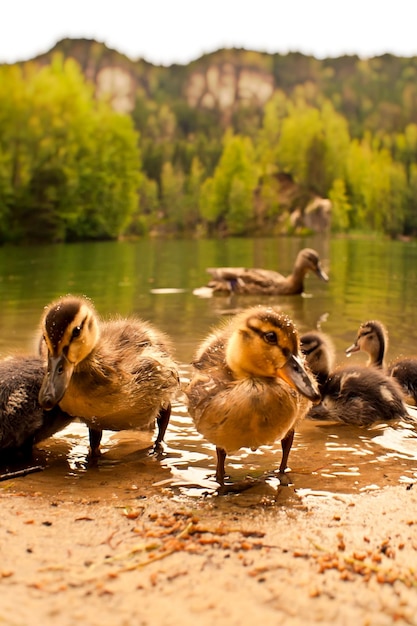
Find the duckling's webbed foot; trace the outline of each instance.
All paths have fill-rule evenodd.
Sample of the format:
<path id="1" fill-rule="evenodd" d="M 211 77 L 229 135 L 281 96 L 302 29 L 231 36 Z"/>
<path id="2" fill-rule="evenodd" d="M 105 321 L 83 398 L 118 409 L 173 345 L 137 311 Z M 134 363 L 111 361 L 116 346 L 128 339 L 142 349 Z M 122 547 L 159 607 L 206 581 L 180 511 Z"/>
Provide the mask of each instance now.
<path id="1" fill-rule="evenodd" d="M 161 408 L 157 417 L 158 433 L 154 446 L 153 451 L 154 453 L 158 453 L 162 451 L 162 444 L 169 422 L 171 414 L 171 404 L 167 404 L 169 406 Z"/>
<path id="2" fill-rule="evenodd" d="M 88 455 L 88 459 L 91 461 L 97 460 L 101 454 L 100 448 L 100 444 L 102 436 L 102 430 L 95 429 L 89 428 L 89 439 L 90 447 Z"/>
<path id="3" fill-rule="evenodd" d="M 236 483 L 225 484 L 225 467 L 226 451 L 222 448 L 218 447 L 216 448 L 217 460 L 216 473 L 215 477 L 217 482 L 219 483 L 219 487 L 217 490 L 217 495 L 225 495 L 231 493 L 240 493 L 258 484 L 261 481 L 249 477 L 242 481 L 234 482 Z"/>
<path id="4" fill-rule="evenodd" d="M 241 493 L 255 486 L 262 484 L 264 480 L 248 477 L 246 479 L 228 484 L 224 484 L 219 486 L 217 490 L 218 495 L 236 494 Z"/>

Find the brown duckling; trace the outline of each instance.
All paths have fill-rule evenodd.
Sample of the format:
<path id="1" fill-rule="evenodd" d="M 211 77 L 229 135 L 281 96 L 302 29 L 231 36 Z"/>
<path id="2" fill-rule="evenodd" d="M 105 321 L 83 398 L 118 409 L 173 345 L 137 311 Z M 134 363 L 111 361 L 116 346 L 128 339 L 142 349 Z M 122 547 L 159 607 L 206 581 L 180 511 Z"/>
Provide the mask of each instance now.
<path id="1" fill-rule="evenodd" d="M 385 354 L 388 347 L 388 333 L 384 325 L 378 321 L 375 320 L 362 323 L 359 328 L 355 342 L 345 350 L 346 355 L 351 356 L 354 352 L 362 351 L 368 354 L 367 366 L 374 366 L 383 369 L 385 368 Z"/>
<path id="2" fill-rule="evenodd" d="M 359 426 L 368 426 L 374 423 L 403 419 L 408 417 L 407 409 L 403 401 L 399 385 L 391 378 L 378 369 L 364 366 L 341 366 L 333 369 L 335 351 L 331 339 L 326 335 L 317 331 L 312 331 L 301 336 L 300 341 L 302 351 L 310 368 L 317 377 L 322 398 L 322 402 L 310 410 L 308 416 L 314 419 L 322 419 L 336 421 Z"/>
<path id="3" fill-rule="evenodd" d="M 0 361 L 0 460 L 15 461 L 19 459 L 26 460 L 32 456 L 34 444 L 41 442 L 64 428 L 72 421 L 72 417 L 65 413 L 57 407 L 51 411 L 44 411 L 39 404 L 38 399 L 39 392 L 45 372 L 45 368 L 42 360 L 35 356 L 19 356 L 15 355 L 4 359 Z"/>
<path id="4" fill-rule="evenodd" d="M 377 320 L 371 320 L 361 324 L 359 328 L 355 342 L 345 350 L 348 357 L 355 352 L 362 351 L 368 353 L 368 360 L 367 365 L 383 369 L 390 376 L 396 379 L 401 386 L 406 403 L 415 406 L 417 405 L 417 357 L 411 357 L 400 358 L 396 360 L 387 367 L 385 363 L 385 355 L 388 348 L 388 333 L 386 328 L 383 323 Z"/>
<path id="5" fill-rule="evenodd" d="M 286 277 L 275 271 L 264 269 L 223 267 L 225 268 L 208 268 L 207 271 L 213 278 L 208 284 L 207 288 L 201 288 L 210 290 L 212 294 L 231 294 L 292 295 L 301 294 L 304 289 L 304 279 L 309 272 L 313 272 L 324 281 L 328 282 L 328 276 L 322 269 L 318 253 L 314 249 L 306 248 L 298 253 L 292 273 Z M 193 292 L 199 296 L 200 289 Z"/>
<path id="6" fill-rule="evenodd" d="M 297 422 L 303 417 L 311 406 L 311 401 L 316 401 L 320 398 L 313 376 L 306 371 L 299 349 L 298 332 L 289 317 L 275 308 L 255 306 L 245 310 L 210 334 L 198 349 L 193 365 L 194 371 L 187 389 L 189 411 L 197 429 L 205 438 L 216 446 L 217 458 L 216 479 L 220 486 L 224 486 L 226 455 L 243 447 L 255 449 L 263 445 L 273 444 L 277 440 L 281 440 L 283 454 L 278 476 L 283 484 L 289 484 L 285 472 Z"/>
<path id="7" fill-rule="evenodd" d="M 116 430 L 135 429 L 148 430 L 155 427 L 155 418 L 159 427 L 155 444 L 156 448 L 161 444 L 170 418 L 171 402 L 179 387 L 177 368 L 170 355 L 170 343 L 166 335 L 147 322 L 136 318 L 119 319 L 100 321 L 91 301 L 86 298 L 68 295 L 61 298 L 46 307 L 41 324 L 43 340 L 47 353 L 48 368 L 39 393 L 39 404 L 47 410 L 59 404 L 61 409 L 86 423 L 89 427 L 91 456 L 97 455 L 103 429 Z"/>

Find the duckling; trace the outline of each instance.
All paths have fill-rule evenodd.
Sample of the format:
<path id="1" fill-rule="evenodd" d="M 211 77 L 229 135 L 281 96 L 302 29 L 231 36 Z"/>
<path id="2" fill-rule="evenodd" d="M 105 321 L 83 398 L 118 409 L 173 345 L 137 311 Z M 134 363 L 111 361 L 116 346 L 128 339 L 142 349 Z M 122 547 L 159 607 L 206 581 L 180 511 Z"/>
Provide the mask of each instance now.
<path id="1" fill-rule="evenodd" d="M 189 384 L 185 391 L 188 398 L 188 406 L 197 430 L 210 442 L 215 444 L 217 456 L 216 479 L 220 486 L 224 488 L 225 472 L 225 461 L 227 454 L 243 447 L 255 449 L 263 445 L 271 444 L 280 438 L 282 447 L 282 459 L 279 469 L 279 476 L 281 484 L 288 484 L 288 478 L 285 474 L 288 458 L 293 441 L 295 426 L 311 406 L 311 401 L 316 401 L 320 398 L 314 377 L 306 371 L 299 349 L 298 332 L 289 317 L 275 308 L 258 306 L 248 308 L 213 331 L 203 342 L 197 352 L 193 363 L 194 371 Z"/>
<path id="2" fill-rule="evenodd" d="M 167 336 L 148 322 L 135 318 L 100 321 L 91 301 L 84 297 L 68 295 L 61 298 L 47 306 L 41 322 L 42 335 L 47 354 L 48 367 L 39 394 L 39 403 L 46 410 L 58 405 L 64 411 L 86 423 L 89 428 L 90 446 L 90 457 L 96 457 L 99 453 L 102 430 L 147 429 L 154 428 L 156 419 L 159 428 L 154 450 L 160 449 L 170 417 L 171 402 L 179 386 L 177 367 L 170 355 L 171 346 Z"/>
<path id="3" fill-rule="evenodd" d="M 346 355 L 349 356 L 354 353 L 362 350 L 368 354 L 368 360 L 367 365 L 377 367 L 381 369 L 385 369 L 385 353 L 388 347 L 388 334 L 386 328 L 381 322 L 375 320 L 363 323 L 360 325 L 355 342 L 345 350 Z"/>
<path id="4" fill-rule="evenodd" d="M 34 445 L 48 438 L 69 424 L 73 419 L 57 407 L 51 411 L 44 411 L 39 404 L 38 395 L 45 372 L 43 361 L 38 357 L 16 355 L 0 360 L 0 460 L 8 460 L 29 459 L 32 455 Z"/>
<path id="5" fill-rule="evenodd" d="M 208 268 L 207 272 L 213 276 L 207 287 L 194 290 L 195 295 L 199 295 L 201 290 L 208 290 L 213 294 L 229 294 L 233 293 L 240 294 L 287 295 L 301 294 L 304 289 L 304 279 L 308 272 L 313 272 L 322 280 L 326 282 L 330 279 L 322 269 L 318 253 L 314 249 L 306 248 L 298 253 L 292 273 L 286 277 L 275 271 L 264 269 L 255 269 L 226 267 L 222 268 Z"/>
<path id="6" fill-rule="evenodd" d="M 319 387 L 322 399 L 321 404 L 313 407 L 308 414 L 310 418 L 336 421 L 359 426 L 368 426 L 376 422 L 397 420 L 409 417 L 403 401 L 399 385 L 392 379 L 376 368 L 369 368 L 365 366 L 343 366 L 333 369 L 335 349 L 331 340 L 327 335 L 317 331 L 313 331 L 302 335 L 300 339 L 301 350 L 305 356 L 309 366 L 320 382 Z"/>
<path id="7" fill-rule="evenodd" d="M 320 393 L 322 393 L 328 380 L 330 372 L 332 372 L 334 368 L 336 353 L 333 343 L 327 335 L 318 331 L 313 331 L 308 333 L 304 333 L 300 338 L 300 348 L 312 372 L 315 376 L 318 384 Z"/>
<path id="8" fill-rule="evenodd" d="M 385 355 L 388 348 L 388 333 L 386 328 L 383 323 L 377 320 L 373 320 L 365 322 L 360 325 L 356 339 L 354 343 L 346 349 L 346 353 L 349 357 L 353 352 L 363 351 L 368 354 L 368 358 L 367 365 L 383 369 L 390 376 L 396 379 L 400 385 L 404 396 L 405 402 L 413 406 L 417 406 L 417 358 L 411 357 L 399 358 L 388 366 L 385 363 Z"/>

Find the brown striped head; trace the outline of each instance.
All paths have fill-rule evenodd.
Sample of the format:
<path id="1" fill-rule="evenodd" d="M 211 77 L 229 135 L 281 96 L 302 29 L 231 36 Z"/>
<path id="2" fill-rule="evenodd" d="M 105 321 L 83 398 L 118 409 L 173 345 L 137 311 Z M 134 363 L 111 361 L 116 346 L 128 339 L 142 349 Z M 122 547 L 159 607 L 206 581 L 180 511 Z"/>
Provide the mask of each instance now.
<path id="1" fill-rule="evenodd" d="M 226 362 L 236 378 L 256 377 L 281 378 L 308 398 L 317 400 L 318 394 L 313 377 L 308 375 L 304 367 L 302 356 L 300 352 L 298 333 L 292 321 L 287 315 L 272 307 L 260 307 L 248 308 L 238 315 L 231 323 L 231 332 L 226 347 Z"/>
<path id="2" fill-rule="evenodd" d="M 39 395 L 39 402 L 43 408 L 49 409 L 56 405 L 63 397 L 70 381 L 74 368 L 90 354 L 97 343 L 99 336 L 99 328 L 96 314 L 92 304 L 88 299 L 74 296 L 65 296 L 47 306 L 41 324 L 41 328 L 43 339 L 48 355 L 48 368 Z"/>
<path id="3" fill-rule="evenodd" d="M 363 351 L 369 355 L 368 365 L 384 368 L 384 358 L 388 345 L 388 334 L 384 326 L 380 321 L 374 320 L 362 323 L 359 328 L 355 342 L 346 349 L 346 355 L 349 356 L 354 352 Z"/>

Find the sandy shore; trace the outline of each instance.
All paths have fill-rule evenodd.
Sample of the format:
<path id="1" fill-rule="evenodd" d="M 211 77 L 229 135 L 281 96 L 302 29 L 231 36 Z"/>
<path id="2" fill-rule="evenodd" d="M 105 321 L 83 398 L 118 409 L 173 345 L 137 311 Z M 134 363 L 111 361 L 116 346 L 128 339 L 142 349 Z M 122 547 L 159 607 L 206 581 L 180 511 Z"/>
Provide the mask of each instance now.
<path id="1" fill-rule="evenodd" d="M 215 497 L 183 501 L 161 486 L 156 495 L 127 491 L 123 501 L 112 501 L 100 487 L 93 494 L 60 493 L 56 496 L 23 489 L 26 478 L 0 484 L 1 519 L 0 524 L 0 580 L 1 590 L 0 623 L 9 626 L 33 624 L 68 626 L 80 623 L 90 626 L 123 625 L 204 626 L 268 624 L 355 624 L 362 625 L 417 624 L 417 486 L 397 486 L 358 495 L 300 496 L 293 487 L 281 488 L 277 494 L 256 488 L 237 496 Z"/>

